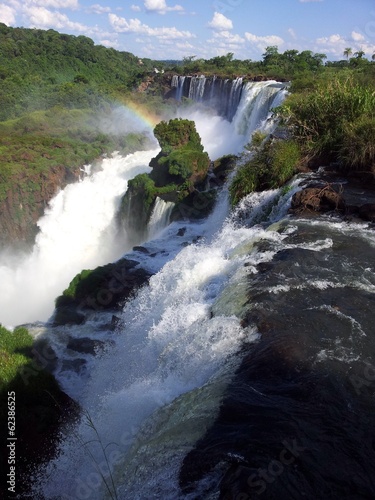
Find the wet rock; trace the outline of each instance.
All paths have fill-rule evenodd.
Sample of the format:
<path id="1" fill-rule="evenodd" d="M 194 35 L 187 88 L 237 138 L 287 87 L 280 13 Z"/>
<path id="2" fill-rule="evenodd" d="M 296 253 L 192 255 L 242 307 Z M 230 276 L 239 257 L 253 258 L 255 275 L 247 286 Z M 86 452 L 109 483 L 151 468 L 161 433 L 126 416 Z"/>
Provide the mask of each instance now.
<path id="1" fill-rule="evenodd" d="M 180 237 L 185 235 L 186 229 L 186 227 L 182 227 L 184 228 L 180 228 L 177 233 L 177 236 L 181 236 Z"/>
<path id="2" fill-rule="evenodd" d="M 68 360 L 64 360 L 62 365 L 61 372 L 68 371 L 73 371 L 77 373 L 79 373 L 81 370 L 86 364 L 86 360 L 81 358 L 76 358 L 78 359 Z"/>
<path id="3" fill-rule="evenodd" d="M 71 307 L 67 306 L 63 307 L 57 308 L 55 314 L 53 322 L 53 326 L 72 325 L 79 325 L 85 323 L 85 315 L 77 311 Z"/>
<path id="4" fill-rule="evenodd" d="M 142 246 L 134 246 L 133 249 L 133 251 L 145 254 L 149 254 L 149 253 L 148 249 Z"/>
<path id="5" fill-rule="evenodd" d="M 358 215 L 364 220 L 372 222 L 375 222 L 375 204 L 373 203 L 366 203 L 368 204 L 361 205 L 358 209 Z"/>
<path id="6" fill-rule="evenodd" d="M 32 352 L 33 356 L 37 363 L 49 372 L 53 373 L 57 367 L 58 357 L 55 351 L 52 347 L 47 339 L 42 338 L 36 340 Z"/>
<path id="7" fill-rule="evenodd" d="M 138 262 L 130 259 L 122 259 L 117 262 L 101 266 L 93 270 L 84 270 L 72 280 L 67 290 L 60 296 L 56 300 L 56 309 L 54 322 L 54 326 L 69 324 L 80 324 L 85 320 L 87 311 L 120 310 L 123 306 L 124 302 L 130 298 L 136 291 L 139 288 L 147 283 L 152 274 L 148 271 L 137 267 Z"/>
<path id="8" fill-rule="evenodd" d="M 67 349 L 73 350 L 80 353 L 94 355 L 97 353 L 98 349 L 103 349 L 105 344 L 103 341 L 91 339 L 87 337 L 82 338 L 70 338 L 70 339 L 67 345 Z"/>
<path id="9" fill-rule="evenodd" d="M 291 211 L 297 213 L 308 211 L 317 212 L 341 211 L 345 209 L 345 202 L 341 193 L 329 184 L 322 187 L 308 187 L 294 194 L 291 205 Z"/>

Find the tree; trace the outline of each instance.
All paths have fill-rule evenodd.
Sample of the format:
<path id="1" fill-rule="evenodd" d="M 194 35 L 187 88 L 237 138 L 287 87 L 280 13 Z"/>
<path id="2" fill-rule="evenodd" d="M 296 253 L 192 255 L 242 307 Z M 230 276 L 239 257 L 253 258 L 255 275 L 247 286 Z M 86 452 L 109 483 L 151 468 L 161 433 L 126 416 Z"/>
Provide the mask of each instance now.
<path id="1" fill-rule="evenodd" d="M 354 56 L 358 59 L 362 59 L 365 54 L 366 53 L 362 50 L 360 50 L 356 52 L 355 51 Z"/>
<path id="2" fill-rule="evenodd" d="M 280 55 L 278 52 L 278 46 L 267 46 L 265 50 L 265 53 L 262 55 L 263 59 L 263 63 L 264 65 L 268 65 L 276 63 L 278 60 Z"/>
<path id="3" fill-rule="evenodd" d="M 348 60 L 350 56 L 351 54 L 352 56 L 352 49 L 350 47 L 346 47 L 343 53 L 343 54 L 347 59 Z"/>
<path id="4" fill-rule="evenodd" d="M 372 55 L 372 60 L 375 61 L 375 51 Z"/>

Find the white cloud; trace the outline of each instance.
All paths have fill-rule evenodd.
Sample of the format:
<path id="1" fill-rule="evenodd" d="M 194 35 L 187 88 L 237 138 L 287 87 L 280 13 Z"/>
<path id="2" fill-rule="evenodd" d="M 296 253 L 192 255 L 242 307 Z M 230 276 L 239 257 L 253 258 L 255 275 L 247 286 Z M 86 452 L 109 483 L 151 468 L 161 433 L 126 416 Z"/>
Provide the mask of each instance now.
<path id="1" fill-rule="evenodd" d="M 221 31 L 219 32 L 215 32 L 212 39 L 208 40 L 209 43 L 218 44 L 222 45 L 223 46 L 228 46 L 230 45 L 233 49 L 233 46 L 240 46 L 244 44 L 245 43 L 245 39 L 241 37 L 241 36 L 237 34 L 233 34 L 228 31 Z"/>
<path id="2" fill-rule="evenodd" d="M 297 37 L 296 33 L 295 32 L 291 27 L 290 29 L 289 27 L 288 32 L 293 39 L 296 39 Z"/>
<path id="3" fill-rule="evenodd" d="M 91 31 L 88 27 L 80 23 L 70 21 L 66 15 L 56 11 L 53 12 L 43 7 L 29 7 L 25 6 L 23 13 L 28 19 L 28 24 L 32 27 L 46 29 L 52 28 L 61 29 L 67 29 L 87 33 Z"/>
<path id="4" fill-rule="evenodd" d="M 141 7 L 136 5 L 131 5 L 131 10 L 138 12 L 142 11 L 141 10 Z"/>
<path id="5" fill-rule="evenodd" d="M 118 42 L 113 41 L 105 39 L 104 40 L 100 40 L 100 44 L 106 47 L 111 47 L 117 49 L 119 48 L 119 46 Z"/>
<path id="6" fill-rule="evenodd" d="M 177 42 L 176 45 L 177 48 L 182 49 L 190 49 L 194 48 L 194 46 L 188 42 Z"/>
<path id="7" fill-rule="evenodd" d="M 145 24 L 142 24 L 139 19 L 131 19 L 128 21 L 124 18 L 118 16 L 114 14 L 109 14 L 109 20 L 111 25 L 116 32 L 140 34 L 157 37 L 159 40 L 176 39 L 180 39 L 195 38 L 195 35 L 187 31 L 180 31 L 173 27 L 169 28 L 164 27 L 152 28 Z"/>
<path id="8" fill-rule="evenodd" d="M 176 5 L 172 7 L 167 6 L 166 1 L 167 0 L 144 0 L 144 6 L 146 10 L 146 12 L 153 13 L 164 14 L 169 11 L 184 11 L 183 7 L 179 5 Z"/>
<path id="9" fill-rule="evenodd" d="M 78 9 L 79 7 L 78 0 L 25 0 L 24 3 L 28 6 L 50 7 L 60 9 L 60 8 L 73 9 Z"/>
<path id="10" fill-rule="evenodd" d="M 357 42 L 364 41 L 365 39 L 365 37 L 361 34 L 354 31 L 352 31 L 351 36 L 353 40 Z"/>
<path id="11" fill-rule="evenodd" d="M 0 22 L 1 22 L 9 26 L 14 25 L 16 21 L 16 19 L 15 14 L 16 14 L 15 10 L 7 5 L 1 4 L 0 5 Z"/>
<path id="12" fill-rule="evenodd" d="M 250 43 L 256 46 L 258 49 L 263 50 L 268 46 L 278 46 L 284 44 L 284 40 L 280 37 L 276 35 L 260 36 L 258 36 L 248 32 L 246 32 L 245 35 L 246 40 Z"/>
<path id="13" fill-rule="evenodd" d="M 208 23 L 208 27 L 212 28 L 212 29 L 220 31 L 220 30 L 227 31 L 233 29 L 233 24 L 231 20 L 223 15 L 223 14 L 216 12 L 215 12 L 212 20 Z"/>
<path id="14" fill-rule="evenodd" d="M 348 42 L 345 38 L 338 34 L 334 34 L 327 37 L 322 37 L 317 39 L 316 42 L 318 45 L 318 51 L 322 51 L 325 53 L 331 54 L 338 58 L 342 58 L 344 49 L 348 46 Z"/>
<path id="15" fill-rule="evenodd" d="M 93 4 L 95 5 L 91 5 L 87 10 L 89 12 L 91 12 L 97 14 L 101 14 L 111 12 L 111 8 L 109 7 L 104 7 L 98 4 Z"/>

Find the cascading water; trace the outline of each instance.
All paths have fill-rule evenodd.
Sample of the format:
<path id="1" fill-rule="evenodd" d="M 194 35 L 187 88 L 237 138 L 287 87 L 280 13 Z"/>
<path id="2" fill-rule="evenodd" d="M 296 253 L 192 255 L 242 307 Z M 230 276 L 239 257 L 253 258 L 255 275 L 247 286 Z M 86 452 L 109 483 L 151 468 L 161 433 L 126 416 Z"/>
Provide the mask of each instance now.
<path id="1" fill-rule="evenodd" d="M 150 240 L 154 238 L 165 228 L 169 225 L 171 213 L 175 204 L 171 202 L 166 202 L 157 196 L 153 209 L 148 225 L 148 239 Z"/>
<path id="2" fill-rule="evenodd" d="M 238 134 L 247 137 L 256 129 L 264 130 L 268 132 L 270 123 L 267 122 L 271 109 L 279 105 L 286 94 L 285 85 L 274 81 L 266 82 L 251 82 L 246 84 L 243 92 L 243 96 L 238 106 L 236 113 L 233 118 L 233 125 Z"/>
<path id="3" fill-rule="evenodd" d="M 39 320 L 47 320 L 54 310 L 54 300 L 67 286 L 72 278 L 84 268 L 92 268 L 118 258 L 132 246 L 132 242 L 127 240 L 125 235 L 119 235 L 115 222 L 115 215 L 119 205 L 121 195 L 127 190 L 127 181 L 137 174 L 150 171 L 148 163 L 158 150 L 134 153 L 124 158 L 117 154 L 110 158 L 104 159 L 99 169 L 91 174 L 84 177 L 81 182 L 68 186 L 57 194 L 38 223 L 40 229 L 32 253 L 17 259 L 3 255 L 0 264 L 0 321 L 5 325 L 13 326 L 17 324 Z"/>
<path id="4" fill-rule="evenodd" d="M 360 455 L 361 443 L 366 450 L 372 447 L 371 440 L 363 439 L 370 424 L 370 410 L 362 422 L 360 410 L 374 406 L 368 392 L 374 379 L 364 378 L 366 357 L 375 353 L 370 334 L 372 323 L 366 317 L 375 293 L 375 275 L 373 261 L 374 233 L 368 225 L 343 222 L 328 218 L 322 221 L 288 219 L 287 212 L 291 197 L 299 187 L 300 179 L 295 179 L 287 189 L 250 194 L 230 216 L 226 188 L 220 191 L 214 212 L 205 221 L 174 223 L 145 244 L 146 252 L 126 255 L 154 274 L 148 285 L 126 304 L 117 322 L 116 330 L 108 329 L 109 314 L 94 314 L 85 325 L 58 328 L 38 327 L 38 335 L 46 338 L 62 359 L 55 372 L 64 390 L 76 400 L 86 412 L 79 423 L 67 429 L 57 457 L 37 473 L 38 483 L 30 497 L 77 499 L 117 498 L 122 500 L 219 498 L 219 482 L 229 465 L 239 463 L 252 474 L 272 466 L 285 450 L 279 447 L 280 441 L 293 443 L 304 435 L 302 462 L 296 461 L 270 477 L 271 498 L 299 498 L 300 491 L 309 500 L 318 498 L 321 490 L 311 493 L 307 485 L 318 464 L 328 460 L 316 451 L 321 438 L 331 459 L 322 476 L 332 474 L 334 459 L 330 437 L 334 431 L 343 469 L 336 473 L 337 482 L 349 477 L 352 465 L 359 483 L 373 467 L 371 460 L 356 470 L 355 459 Z M 231 124 L 218 117 L 206 119 L 206 130 L 199 110 L 197 128 L 212 159 L 220 151 L 215 140 L 229 143 L 234 153 L 256 128 L 270 129 L 269 111 L 285 94 L 285 89 L 274 81 L 242 85 L 240 103 Z M 341 396 L 344 386 L 350 386 L 350 370 L 353 365 L 364 382 L 363 409 L 354 400 L 344 401 L 337 412 L 328 397 L 332 376 L 338 379 L 334 392 Z M 83 336 L 107 342 L 105 353 L 77 355 L 67 352 L 65 339 L 69 336 L 79 339 Z M 240 385 L 234 373 L 252 368 L 253 352 L 256 357 L 253 379 L 245 386 Z M 283 370 L 296 369 L 283 386 L 274 367 L 275 356 Z M 286 493 L 278 497 L 278 484 L 284 485 L 291 473 L 296 477 Z M 297 408 L 286 398 L 301 390 L 301 403 Z M 321 415 L 327 415 L 327 422 L 322 430 L 311 420 Z M 155 220 L 165 219 L 167 206 L 160 204 Z M 306 373 L 306 359 L 314 367 L 316 378 Z M 343 431 L 340 422 L 348 413 L 351 419 Z M 247 491 L 238 490 L 237 498 L 251 498 Z M 250 438 L 252 445 L 249 453 L 241 448 Z M 272 380 L 263 386 L 259 374 Z M 228 90 L 233 83 L 215 82 Z M 219 428 L 209 432 L 217 416 Z M 363 486 L 364 498 L 371 498 L 370 491 Z M 253 416 L 258 427 L 244 420 Z M 85 370 L 80 370 L 78 361 L 86 361 Z M 352 427 L 359 437 L 356 442 L 350 432 Z M 289 336 L 285 347 L 282 342 L 285 331 Z M 315 395 L 310 407 L 307 403 L 310 393 Z M 178 91 L 186 91 L 186 78 Z M 299 388 L 294 384 L 299 376 L 302 381 Z M 246 487 L 251 489 L 253 483 L 245 480 Z M 325 499 L 332 493 L 327 487 Z M 351 488 L 349 483 L 340 496 Z M 193 450 L 199 441 L 202 448 Z"/>
<path id="5" fill-rule="evenodd" d="M 259 130 L 269 133 L 277 126 L 277 122 L 272 118 L 272 109 L 281 104 L 287 93 L 287 89 L 285 84 L 274 81 L 243 83 L 240 77 L 236 80 L 215 80 L 215 85 L 220 89 L 218 93 L 219 97 L 216 107 L 215 101 L 210 100 L 210 96 L 208 92 L 208 99 L 203 102 L 217 111 L 219 105 L 221 109 L 225 108 L 225 113 L 218 113 L 222 116 L 211 115 L 207 121 L 207 112 L 195 108 L 179 109 L 177 116 L 194 120 L 202 141 L 212 160 L 227 154 L 236 154 L 242 152 L 245 145 L 249 143 L 253 132 Z M 225 115 L 232 117 L 231 123 L 228 119 Z M 206 89 L 210 86 L 206 82 Z"/>
<path id="6" fill-rule="evenodd" d="M 83 326 L 69 327 L 69 334 L 63 326 L 52 336 L 47 327 L 37 329 L 36 334 L 49 338 L 55 351 L 62 356 L 68 355 L 63 346 L 67 333 L 75 338 L 82 336 L 111 340 L 112 345 L 107 354 L 95 360 L 91 355 L 80 354 L 80 358 L 86 358 L 85 372 L 59 364 L 56 375 L 64 390 L 76 399 L 89 413 L 105 446 L 110 442 L 116 443 L 113 449 L 106 448 L 111 455 L 105 458 L 95 444 L 89 453 L 93 459 L 87 458 L 87 445 L 92 437 L 84 419 L 62 444 L 60 456 L 48 466 L 41 481 L 41 490 L 44 496 L 50 498 L 61 493 L 67 498 L 103 498 L 107 493 L 106 480 L 112 475 L 115 488 L 120 498 L 150 498 L 153 481 L 145 481 L 145 477 L 150 477 L 150 455 L 144 453 L 143 441 L 147 449 L 159 454 L 165 449 L 164 459 L 160 457 L 158 471 L 154 478 L 158 482 L 159 498 L 177 498 L 177 472 L 184 455 L 215 417 L 224 389 L 241 358 L 236 355 L 243 342 L 253 342 L 258 336 L 254 329 L 242 329 L 235 314 L 211 317 L 211 308 L 221 293 L 227 280 L 241 269 L 245 261 L 244 255 L 236 254 L 236 247 L 248 240 L 262 236 L 268 241 L 283 238 L 275 232 L 268 232 L 261 228 L 244 228 L 232 220 L 225 221 L 228 211 L 227 193 L 224 189 L 219 196 L 215 211 L 204 223 L 174 223 L 157 239 L 146 244 L 149 252 L 135 257 L 143 268 L 156 273 L 146 288 L 124 308 L 116 336 L 110 331 L 104 331 L 109 318 L 95 316 Z M 182 438 L 181 447 L 174 453 L 163 441 L 154 449 L 149 443 L 149 427 L 165 432 L 163 422 L 166 418 L 172 427 L 189 408 L 186 423 L 188 431 Z M 156 204 L 150 225 L 154 231 L 161 220 L 165 220 L 171 206 L 160 201 Z M 230 95 L 230 85 L 225 84 L 233 103 L 240 87 L 238 82 Z M 255 254 L 253 263 L 269 259 L 271 254 Z M 210 133 L 218 136 L 222 121 L 210 123 L 217 129 Z M 210 153 L 215 150 L 202 133 L 204 145 Z M 168 442 L 177 431 L 172 429 L 164 435 Z M 105 459 L 109 458 L 110 474 L 106 468 Z M 73 478 L 68 485 L 65 480 L 67 474 Z M 97 464 L 104 467 L 98 475 Z M 71 366 L 77 366 L 72 357 Z M 83 445 L 77 448 L 77 439 Z M 200 239 L 200 243 L 191 243 Z"/>
<path id="7" fill-rule="evenodd" d="M 207 78 L 203 75 L 197 76 L 175 76 L 172 77 L 171 87 L 176 89 L 175 99 L 179 101 L 184 97 L 188 98 L 196 102 L 203 103 L 213 108 L 220 115 L 230 121 L 233 119 L 240 101 L 243 87 L 243 78 L 240 77 L 233 80 L 226 79 L 224 80 L 214 77 Z"/>

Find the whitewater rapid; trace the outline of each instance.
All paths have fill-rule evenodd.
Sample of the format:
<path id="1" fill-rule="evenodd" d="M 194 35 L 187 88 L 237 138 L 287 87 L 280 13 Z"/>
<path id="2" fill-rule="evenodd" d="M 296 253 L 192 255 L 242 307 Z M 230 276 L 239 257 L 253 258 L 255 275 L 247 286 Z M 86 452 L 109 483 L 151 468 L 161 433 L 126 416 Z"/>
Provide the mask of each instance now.
<path id="1" fill-rule="evenodd" d="M 127 188 L 128 181 L 140 173 L 150 172 L 149 161 L 157 154 L 158 149 L 138 152 L 126 157 L 116 154 L 103 160 L 95 170 L 90 165 L 83 171 L 81 181 L 67 186 L 52 199 L 43 216 L 38 222 L 39 231 L 32 252 L 26 255 L 16 256 L 6 253 L 1 256 L 0 265 L 0 322 L 6 326 L 13 326 L 38 320 L 45 321 L 52 315 L 54 308 L 54 299 L 66 288 L 73 277 L 83 269 L 95 267 L 117 259 L 132 247 L 132 242 L 127 239 L 126 234 L 119 232 L 115 218 L 121 199 Z"/>

